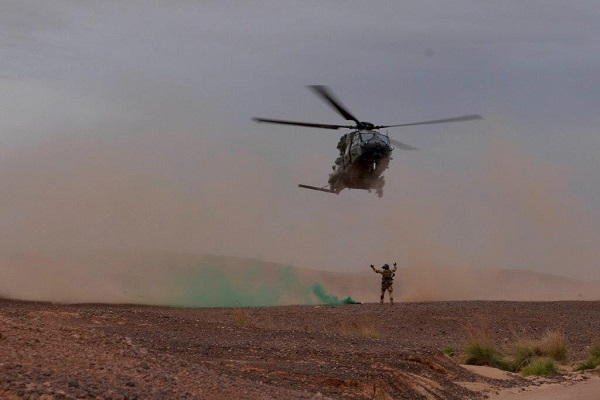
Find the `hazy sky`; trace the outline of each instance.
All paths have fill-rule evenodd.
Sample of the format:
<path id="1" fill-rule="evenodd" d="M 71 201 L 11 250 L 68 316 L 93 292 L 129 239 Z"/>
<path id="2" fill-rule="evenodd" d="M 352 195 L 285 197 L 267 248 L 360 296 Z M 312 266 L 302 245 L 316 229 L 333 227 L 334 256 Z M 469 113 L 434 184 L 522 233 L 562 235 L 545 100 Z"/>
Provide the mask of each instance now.
<path id="1" fill-rule="evenodd" d="M 409 265 L 473 266 L 529 269 L 600 280 L 600 156 L 600 2 L 584 1 L 367 1 L 16 1 L 2 1 L 0 16 L 0 251 L 82 250 L 112 248 L 160 249 L 237 255 L 324 269 L 353 270 L 395 260 Z M 325 83 L 359 119 L 386 125 L 480 113 L 485 121 L 393 129 L 390 135 L 422 150 L 396 153 L 387 173 L 384 199 L 359 191 L 344 191 L 338 196 L 302 190 L 296 184 L 325 185 L 341 132 L 256 124 L 249 119 L 255 116 L 337 124 L 345 121 L 304 86 Z"/>

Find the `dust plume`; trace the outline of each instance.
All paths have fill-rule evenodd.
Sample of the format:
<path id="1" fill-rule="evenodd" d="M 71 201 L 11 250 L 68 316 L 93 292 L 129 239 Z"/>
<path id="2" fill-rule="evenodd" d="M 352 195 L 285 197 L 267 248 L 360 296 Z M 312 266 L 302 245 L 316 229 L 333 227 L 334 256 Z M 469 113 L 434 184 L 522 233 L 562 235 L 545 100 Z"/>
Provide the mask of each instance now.
<path id="1" fill-rule="evenodd" d="M 326 284 L 314 281 L 321 277 L 312 271 L 251 259 L 164 252 L 96 252 L 83 255 L 64 255 L 52 254 L 28 256 L 16 255 L 0 260 L 0 296 L 10 298 L 74 303 L 83 302 L 149 304 L 189 307 L 228 307 L 271 306 L 293 304 L 357 304 L 350 296 L 342 299 L 326 290 Z"/>
<path id="2" fill-rule="evenodd" d="M 453 185 L 445 187 L 443 200 L 430 203 L 427 215 L 418 204 L 413 209 L 414 213 L 393 214 L 394 219 L 412 228 L 411 235 L 402 238 L 409 243 L 405 257 L 407 269 L 404 273 L 407 283 L 403 287 L 402 298 L 410 301 L 476 299 L 529 300 L 598 298 L 598 294 L 581 282 L 557 278 L 563 276 L 594 281 L 600 278 L 597 266 L 600 259 L 600 225 L 594 212 L 569 190 L 566 169 L 535 157 L 518 148 L 509 140 L 495 134 L 480 169 L 461 176 L 440 176 Z M 528 274 L 525 270 L 540 273 Z M 489 271 L 478 271 L 482 267 Z"/>
<path id="3" fill-rule="evenodd" d="M 373 264 L 397 261 L 402 268 L 398 277 L 399 299 L 408 300 L 466 299 L 486 297 L 485 288 L 493 288 L 498 278 L 511 290 L 497 294 L 505 299 L 520 298 L 527 287 L 517 287 L 493 271 L 517 269 L 587 280 L 599 280 L 600 225 L 596 214 L 569 190 L 568 170 L 526 153 L 500 133 L 493 135 L 487 152 L 467 170 L 425 167 L 399 156 L 387 173 L 387 192 L 382 200 L 364 192 L 352 191 L 333 196 L 298 190 L 296 183 L 317 183 L 329 162 L 317 154 L 306 154 L 297 163 L 274 154 L 261 154 L 255 147 L 232 144 L 206 134 L 152 132 L 122 136 L 53 136 L 44 141 L 0 152 L 0 295 L 41 299 L 66 299 L 70 301 L 136 301 L 135 293 L 150 302 L 168 298 L 164 293 L 212 278 L 225 292 L 234 290 L 245 304 L 267 304 L 274 300 L 287 302 L 285 291 L 292 291 L 298 303 L 317 296 L 310 286 L 292 289 L 279 281 L 251 279 L 257 289 L 244 292 L 214 268 L 209 276 L 199 271 L 186 278 L 174 276 L 177 263 L 160 257 L 160 266 L 145 257 L 143 263 L 130 263 L 97 256 L 111 253 L 140 254 L 163 252 L 187 254 L 212 254 L 250 258 L 338 273 L 327 280 L 302 278 L 304 282 L 319 282 L 337 294 L 378 297 L 378 284 L 372 276 L 368 288 L 354 274 Z M 559 294 L 579 299 L 583 292 L 576 290 Z M 193 296 L 179 303 L 201 304 Z M 482 275 L 472 272 L 481 267 L 490 273 Z M 213 304 L 231 304 L 223 297 Z"/>
<path id="4" fill-rule="evenodd" d="M 222 257 L 208 257 L 204 262 L 187 269 L 174 271 L 175 281 L 172 286 L 176 294 L 169 303 L 181 306 L 204 307 L 227 307 L 268 306 L 292 304 L 326 304 L 330 305 L 357 304 L 350 296 L 341 299 L 327 291 L 322 284 L 318 282 L 310 283 L 300 277 L 299 270 L 291 266 L 283 266 L 252 260 L 238 259 L 236 264 L 232 258 Z"/>
<path id="5" fill-rule="evenodd" d="M 220 142 L 192 135 L 169 135 L 149 134 L 124 138 L 72 137 L 55 138 L 44 143 L 22 147 L 2 156 L 0 160 L 0 210 L 2 221 L 0 251 L 7 253 L 54 252 L 59 253 L 84 252 L 92 250 L 168 250 L 189 252 L 258 255 L 266 248 L 272 235 L 271 217 L 278 208 L 276 196 L 272 196 L 278 181 L 275 166 L 243 149 L 235 149 Z"/>
<path id="6" fill-rule="evenodd" d="M 172 286 L 175 290 L 174 304 L 181 306 L 204 307 L 268 306 L 288 304 L 313 304 L 313 299 L 308 285 L 301 281 L 290 265 L 279 268 L 273 266 L 269 267 L 259 262 L 242 265 L 233 268 L 227 265 L 226 259 L 220 259 L 207 264 L 195 266 L 186 270 L 174 271 L 175 281 Z"/>

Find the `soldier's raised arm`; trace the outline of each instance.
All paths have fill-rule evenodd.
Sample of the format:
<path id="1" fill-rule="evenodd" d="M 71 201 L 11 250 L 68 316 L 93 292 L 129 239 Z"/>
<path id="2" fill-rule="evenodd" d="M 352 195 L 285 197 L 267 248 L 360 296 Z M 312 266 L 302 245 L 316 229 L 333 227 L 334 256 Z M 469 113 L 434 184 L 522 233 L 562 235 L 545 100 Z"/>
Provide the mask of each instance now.
<path id="1" fill-rule="evenodd" d="M 375 268 L 374 265 L 370 265 L 371 269 L 376 273 L 381 273 L 382 271 Z"/>
<path id="2" fill-rule="evenodd" d="M 395 262 L 394 261 L 393 266 L 392 272 L 396 272 L 397 268 L 397 263 Z"/>

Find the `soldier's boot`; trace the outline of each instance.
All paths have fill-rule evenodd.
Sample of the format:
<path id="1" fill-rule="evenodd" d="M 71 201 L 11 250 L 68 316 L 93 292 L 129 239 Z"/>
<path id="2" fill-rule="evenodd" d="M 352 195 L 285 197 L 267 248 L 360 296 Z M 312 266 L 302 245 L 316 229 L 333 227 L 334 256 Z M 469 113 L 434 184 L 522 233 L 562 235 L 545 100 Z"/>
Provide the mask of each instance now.
<path id="1" fill-rule="evenodd" d="M 393 297 L 391 295 L 390 297 L 390 304 L 393 305 L 394 303 Z"/>
<path id="2" fill-rule="evenodd" d="M 380 298 L 380 304 L 383 304 L 384 302 L 384 295 L 382 294 Z"/>

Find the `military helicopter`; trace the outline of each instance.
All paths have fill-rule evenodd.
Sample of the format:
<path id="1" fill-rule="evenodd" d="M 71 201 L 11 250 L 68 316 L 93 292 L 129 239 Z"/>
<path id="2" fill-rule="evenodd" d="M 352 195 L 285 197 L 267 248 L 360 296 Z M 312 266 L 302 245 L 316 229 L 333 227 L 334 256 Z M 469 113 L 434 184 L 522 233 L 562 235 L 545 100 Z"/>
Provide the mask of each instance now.
<path id="1" fill-rule="evenodd" d="M 482 119 L 480 115 L 475 114 L 443 119 L 392 125 L 375 125 L 369 122 L 361 121 L 348 111 L 326 86 L 318 85 L 307 86 L 332 106 L 341 116 L 350 121 L 354 121 L 355 125 L 341 125 L 301 122 L 275 119 L 253 118 L 254 122 L 290 125 L 335 130 L 343 128 L 353 130 L 343 135 L 338 143 L 339 156 L 332 167 L 333 171 L 329 176 L 328 185 L 321 187 L 299 184 L 298 186 L 302 188 L 338 194 L 345 188 L 352 189 L 375 190 L 378 196 L 382 197 L 385 180 L 382 174 L 388 167 L 394 147 L 405 150 L 417 150 L 416 148 L 389 138 L 388 134 L 383 134 L 377 130 L 384 128 L 399 127 L 416 125 L 435 124 L 475 120 Z"/>

